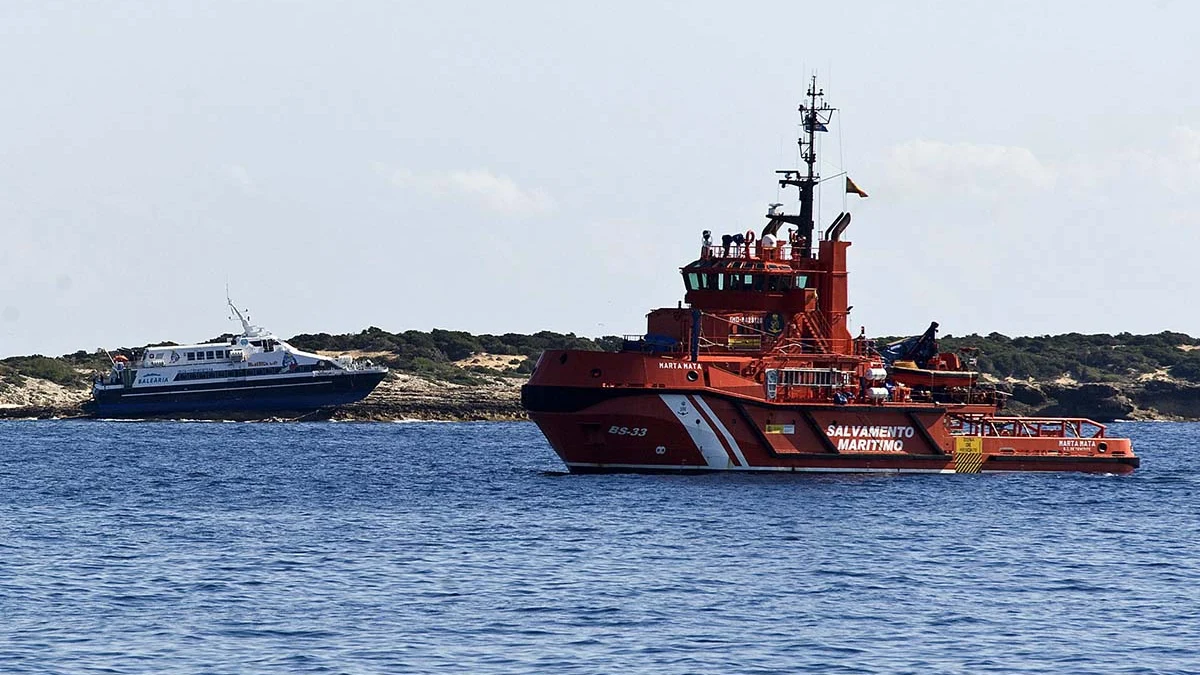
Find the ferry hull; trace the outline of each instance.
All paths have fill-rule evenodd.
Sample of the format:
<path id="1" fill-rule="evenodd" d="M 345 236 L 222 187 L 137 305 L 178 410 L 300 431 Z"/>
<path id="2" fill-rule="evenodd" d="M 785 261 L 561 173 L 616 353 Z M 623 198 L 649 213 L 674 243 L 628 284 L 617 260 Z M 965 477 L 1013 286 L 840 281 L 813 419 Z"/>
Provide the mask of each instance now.
<path id="1" fill-rule="evenodd" d="M 880 473 L 974 473 L 1008 471 L 1066 471 L 1121 474 L 1133 471 L 1139 463 L 1127 439 L 952 436 L 943 423 L 947 410 L 935 407 L 779 405 L 731 396 L 712 391 L 660 390 L 653 392 L 528 385 L 523 390 L 523 404 L 569 470 L 574 473 L 746 471 Z"/>
<path id="2" fill-rule="evenodd" d="M 352 403 L 364 399 L 380 383 L 386 374 L 382 372 L 356 372 L 342 375 L 304 376 L 255 381 L 223 382 L 98 390 L 85 408 L 91 415 L 103 417 L 124 417 L 232 411 L 240 412 L 305 411 Z"/>

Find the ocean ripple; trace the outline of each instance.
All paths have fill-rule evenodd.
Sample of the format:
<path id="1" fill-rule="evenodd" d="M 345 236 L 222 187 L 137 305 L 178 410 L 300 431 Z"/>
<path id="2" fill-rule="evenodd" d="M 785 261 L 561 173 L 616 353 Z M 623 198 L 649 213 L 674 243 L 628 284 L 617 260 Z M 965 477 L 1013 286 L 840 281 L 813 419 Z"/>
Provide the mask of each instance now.
<path id="1" fill-rule="evenodd" d="M 0 421 L 0 671 L 7 673 L 608 673 L 1200 673 L 1199 469 L 1190 459 L 1200 425 L 1116 423 L 1110 431 L 1133 436 L 1144 467 L 1130 476 L 1047 475 L 921 476 L 575 476 L 567 474 L 534 426 L 528 423 L 282 424 L 127 423 L 68 421 Z"/>

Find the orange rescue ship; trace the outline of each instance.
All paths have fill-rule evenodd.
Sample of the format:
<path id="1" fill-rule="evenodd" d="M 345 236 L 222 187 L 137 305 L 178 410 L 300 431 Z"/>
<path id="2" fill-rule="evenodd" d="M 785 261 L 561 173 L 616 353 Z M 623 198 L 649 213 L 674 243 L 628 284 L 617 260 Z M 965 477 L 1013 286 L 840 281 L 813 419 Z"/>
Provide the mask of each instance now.
<path id="1" fill-rule="evenodd" d="M 851 242 L 842 239 L 851 217 L 843 212 L 814 241 L 813 198 L 820 179 L 816 172 L 815 134 L 828 129 L 834 109 L 827 106 L 814 80 L 801 111 L 804 132 L 798 144 L 808 171 L 780 171 L 779 185 L 799 189 L 799 213 L 790 215 L 771 204 L 763 232 L 721 236 L 717 242 L 705 231 L 699 258 L 682 267 L 686 305 L 651 311 L 645 336 L 626 337 L 623 351 L 612 353 L 572 350 L 546 350 L 522 393 L 523 405 L 571 472 L 752 471 L 974 473 L 997 471 L 1068 471 L 1128 474 L 1140 465 L 1128 439 L 1107 437 L 1105 425 L 1083 418 L 1031 418 L 999 415 L 1004 395 L 987 385 L 954 354 L 937 354 L 936 323 L 922 336 L 880 347 L 862 334 L 854 338 L 848 329 L 847 252 Z M 847 192 L 863 193 L 847 179 Z"/>

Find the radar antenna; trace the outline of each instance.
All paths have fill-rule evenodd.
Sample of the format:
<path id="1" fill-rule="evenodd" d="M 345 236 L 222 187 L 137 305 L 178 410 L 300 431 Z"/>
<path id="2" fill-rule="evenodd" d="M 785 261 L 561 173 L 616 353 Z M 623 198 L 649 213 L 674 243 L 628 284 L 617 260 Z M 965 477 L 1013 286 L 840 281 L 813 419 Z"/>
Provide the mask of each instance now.
<path id="1" fill-rule="evenodd" d="M 801 157 L 807 166 L 806 176 L 795 170 L 781 170 L 775 172 L 783 176 L 778 180 L 781 187 L 796 186 L 800 193 L 800 214 L 795 216 L 775 212 L 767 214 L 772 221 L 763 232 L 774 234 L 782 222 L 798 226 L 797 234 L 802 258 L 810 258 L 813 240 L 814 224 L 813 206 L 815 187 L 821 179 L 816 168 L 815 133 L 828 131 L 828 126 L 836 109 L 825 103 L 823 89 L 818 89 L 815 74 L 806 93 L 807 101 L 799 106 L 802 122 L 802 133 L 798 140 Z"/>
<path id="2" fill-rule="evenodd" d="M 243 328 L 243 334 L 247 336 L 254 336 L 262 332 L 261 328 L 250 323 L 249 313 L 243 314 L 232 302 L 230 298 L 228 287 L 226 288 L 227 303 L 229 307 L 237 317 Z"/>

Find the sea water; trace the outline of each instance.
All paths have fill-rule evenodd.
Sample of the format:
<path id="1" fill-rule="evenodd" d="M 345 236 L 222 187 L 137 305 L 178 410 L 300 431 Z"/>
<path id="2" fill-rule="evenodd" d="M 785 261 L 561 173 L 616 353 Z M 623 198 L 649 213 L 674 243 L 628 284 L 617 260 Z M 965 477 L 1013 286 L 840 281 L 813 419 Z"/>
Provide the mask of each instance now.
<path id="1" fill-rule="evenodd" d="M 0 421 L 0 673 L 1200 673 L 1200 457 L 1200 424 L 1114 423 L 1111 434 L 1132 436 L 1144 465 L 1130 476 L 1059 474 L 953 475 L 765 475 L 571 476 L 530 423 L 127 423 L 83 421 Z"/>

